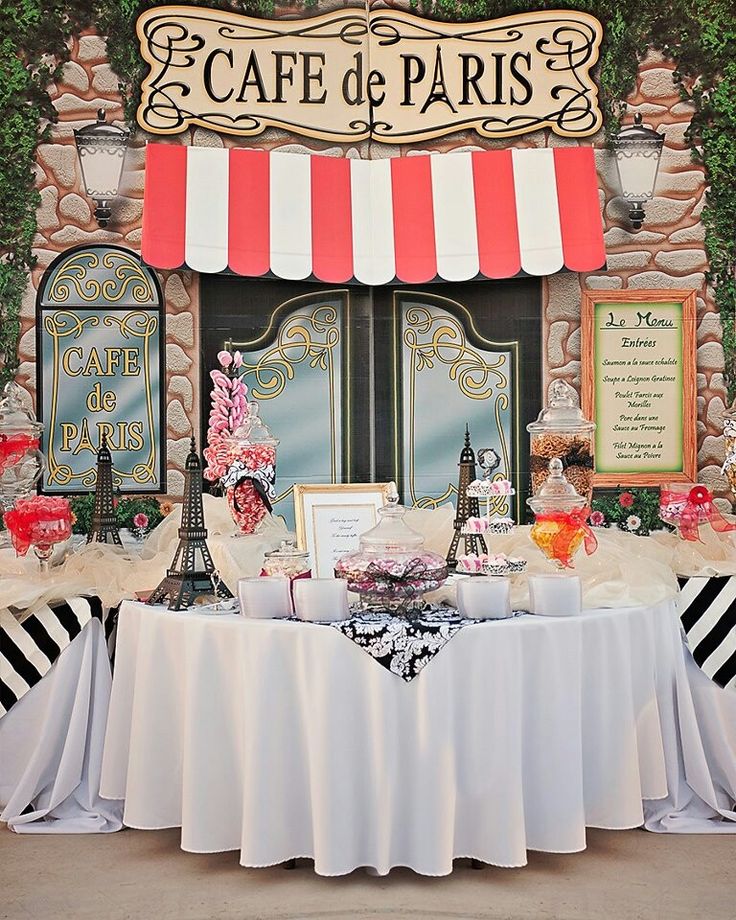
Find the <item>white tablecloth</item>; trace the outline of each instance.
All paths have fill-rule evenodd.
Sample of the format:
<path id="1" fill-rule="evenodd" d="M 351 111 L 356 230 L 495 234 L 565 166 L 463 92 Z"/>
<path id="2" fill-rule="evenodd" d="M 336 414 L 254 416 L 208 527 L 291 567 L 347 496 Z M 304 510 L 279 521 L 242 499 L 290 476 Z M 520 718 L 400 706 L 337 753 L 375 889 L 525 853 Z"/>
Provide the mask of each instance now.
<path id="1" fill-rule="evenodd" d="M 120 615 L 115 673 L 103 761 L 101 795 L 125 799 L 124 823 L 136 828 L 182 827 L 181 848 L 197 853 L 238 849 L 243 866 L 265 866 L 296 857 L 312 857 L 318 874 L 337 875 L 365 865 L 383 873 L 400 864 L 432 876 L 451 872 L 453 858 L 470 856 L 500 866 L 524 866 L 528 849 L 567 853 L 585 849 L 585 827 L 630 828 L 649 820 L 652 829 L 727 829 L 736 787 L 736 737 L 725 735 L 712 763 L 700 735 L 674 604 L 586 612 L 582 617 L 552 620 L 527 616 L 466 627 L 408 684 L 381 667 L 352 642 L 328 626 L 168 611 L 125 601 Z"/>
<path id="2" fill-rule="evenodd" d="M 102 749 L 110 695 L 111 675 L 103 627 L 99 620 L 92 618 L 59 656 L 44 678 L 29 690 L 0 720 L 0 816 L 17 833 L 82 833 L 116 831 L 122 827 L 122 803 L 101 799 L 99 795 Z"/>

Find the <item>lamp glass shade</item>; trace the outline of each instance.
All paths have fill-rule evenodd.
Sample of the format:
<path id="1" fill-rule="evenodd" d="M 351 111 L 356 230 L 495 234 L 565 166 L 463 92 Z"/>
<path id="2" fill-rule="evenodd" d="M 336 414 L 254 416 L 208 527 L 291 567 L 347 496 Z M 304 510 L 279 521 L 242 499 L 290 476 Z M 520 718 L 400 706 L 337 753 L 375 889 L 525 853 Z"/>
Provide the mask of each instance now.
<path id="1" fill-rule="evenodd" d="M 81 165 L 83 181 L 87 195 L 95 200 L 102 201 L 114 198 L 117 194 L 130 132 L 113 125 L 105 124 L 103 111 L 97 122 L 75 132 L 75 140 Z"/>
<path id="2" fill-rule="evenodd" d="M 622 197 L 628 201 L 641 202 L 650 200 L 653 196 L 664 137 L 651 129 L 641 125 L 641 119 L 637 115 L 637 121 L 633 126 L 623 129 L 612 142 L 621 188 Z"/>

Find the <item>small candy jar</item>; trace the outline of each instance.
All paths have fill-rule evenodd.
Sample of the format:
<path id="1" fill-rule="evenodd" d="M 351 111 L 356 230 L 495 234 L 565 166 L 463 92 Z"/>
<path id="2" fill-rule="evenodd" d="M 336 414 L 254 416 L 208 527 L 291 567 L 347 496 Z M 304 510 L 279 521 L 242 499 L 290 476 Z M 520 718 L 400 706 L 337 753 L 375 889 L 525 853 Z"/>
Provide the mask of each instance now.
<path id="1" fill-rule="evenodd" d="M 293 582 L 300 579 L 311 578 L 310 557 L 308 552 L 300 550 L 292 540 L 284 540 L 276 550 L 266 553 L 261 575 L 266 576 L 279 576 L 288 578 L 293 592 Z"/>
<path id="2" fill-rule="evenodd" d="M 560 458 L 568 481 L 589 506 L 592 497 L 594 466 L 594 439 L 595 423 L 585 419 L 578 405 L 577 393 L 572 386 L 562 380 L 557 380 L 552 383 L 549 405 L 541 412 L 535 421 L 527 425 L 527 430 L 530 434 L 530 465 L 532 494 L 536 496 L 547 479 L 549 462 L 553 458 Z"/>
<path id="3" fill-rule="evenodd" d="M 589 510 L 583 497 L 579 495 L 563 473 L 562 462 L 558 457 L 549 461 L 549 475 L 537 494 L 527 501 L 535 516 L 535 522 L 532 527 L 530 537 L 544 555 L 560 569 L 573 568 L 573 557 L 585 540 L 586 553 L 591 554 L 598 545 L 587 523 Z"/>
<path id="4" fill-rule="evenodd" d="M 52 555 L 54 546 L 69 539 L 72 531 L 71 509 L 67 499 L 38 495 L 31 498 L 18 499 L 12 509 L 4 514 L 4 522 L 10 534 L 17 555 L 24 556 L 32 545 L 40 563 L 41 574 L 48 572 L 48 561 Z"/>
<path id="5" fill-rule="evenodd" d="M 723 434 L 725 442 L 725 459 L 722 470 L 726 476 L 735 500 L 736 498 L 736 400 L 733 405 L 723 413 Z"/>
<path id="6" fill-rule="evenodd" d="M 227 442 L 229 464 L 225 475 L 221 478 L 231 514 L 242 536 L 254 533 L 259 523 L 271 510 L 275 494 L 276 449 L 279 443 L 258 415 L 258 403 L 248 402 L 246 419 Z"/>
<path id="7" fill-rule="evenodd" d="M 40 435 L 43 430 L 43 424 L 37 421 L 32 413 L 23 406 L 21 388 L 11 380 L 4 388 L 5 395 L 0 401 L 0 505 L 4 511 L 10 510 L 15 500 L 29 495 L 45 468 L 45 461 L 39 449 Z"/>
<path id="8" fill-rule="evenodd" d="M 379 523 L 361 536 L 359 550 L 341 558 L 335 568 L 335 576 L 347 580 L 349 590 L 359 594 L 363 605 L 406 613 L 420 606 L 424 594 L 438 589 L 447 578 L 446 558 L 424 549 L 424 538 L 405 523 L 404 518 L 407 509 L 398 503 L 398 496 L 394 493 L 389 498 L 386 506 L 378 510 Z"/>

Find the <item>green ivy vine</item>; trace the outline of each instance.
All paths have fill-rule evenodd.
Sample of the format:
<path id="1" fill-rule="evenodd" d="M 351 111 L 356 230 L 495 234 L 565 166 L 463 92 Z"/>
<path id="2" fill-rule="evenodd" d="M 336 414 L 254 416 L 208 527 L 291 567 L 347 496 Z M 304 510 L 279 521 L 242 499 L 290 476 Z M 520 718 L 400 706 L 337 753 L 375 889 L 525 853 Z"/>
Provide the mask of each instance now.
<path id="1" fill-rule="evenodd" d="M 615 133 L 635 82 L 640 60 L 651 45 L 676 62 L 675 78 L 682 97 L 695 106 L 689 133 L 694 158 L 703 165 L 708 185 L 706 205 L 702 213 L 710 268 L 709 278 L 721 316 L 729 397 L 736 398 L 736 0 L 472 0 L 412 0 L 412 5 L 426 16 L 457 20 L 490 19 L 532 9 L 577 9 L 596 15 L 605 26 L 598 78 L 607 134 Z M 34 157 L 37 144 L 46 139 L 55 114 L 47 89 L 68 57 L 68 38 L 93 21 L 107 38 L 109 60 L 119 78 L 129 122 L 133 125 L 144 68 L 135 33 L 135 22 L 141 11 L 161 4 L 164 0 L 0 0 L 0 108 L 5 114 L 0 127 L 0 382 L 12 377 L 16 370 L 20 304 L 34 260 L 32 252 L 39 196 L 34 187 Z M 274 0 L 178 0 L 190 4 L 235 10 L 266 17 L 275 15 Z M 291 3 L 313 10 L 317 0 Z"/>

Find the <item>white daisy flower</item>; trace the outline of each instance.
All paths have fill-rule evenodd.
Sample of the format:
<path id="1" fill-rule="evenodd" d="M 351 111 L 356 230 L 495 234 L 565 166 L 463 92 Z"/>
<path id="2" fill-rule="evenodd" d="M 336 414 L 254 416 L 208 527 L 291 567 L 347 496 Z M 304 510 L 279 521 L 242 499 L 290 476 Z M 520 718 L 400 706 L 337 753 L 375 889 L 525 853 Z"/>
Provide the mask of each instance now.
<path id="1" fill-rule="evenodd" d="M 634 515 L 630 515 L 626 521 L 626 526 L 629 531 L 637 531 L 641 525 L 641 520 L 638 516 Z"/>

